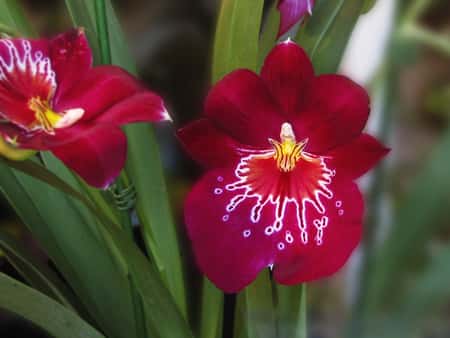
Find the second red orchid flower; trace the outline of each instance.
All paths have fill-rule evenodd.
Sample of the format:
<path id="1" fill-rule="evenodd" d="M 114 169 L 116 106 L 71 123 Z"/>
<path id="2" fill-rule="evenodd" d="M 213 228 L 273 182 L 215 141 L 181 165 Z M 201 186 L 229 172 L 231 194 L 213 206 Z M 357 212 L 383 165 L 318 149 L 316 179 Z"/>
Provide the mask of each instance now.
<path id="1" fill-rule="evenodd" d="M 49 150 L 91 185 L 100 188 L 105 188 L 116 178 L 125 164 L 127 145 L 126 138 L 119 126 L 126 124 L 136 122 L 169 120 L 169 117 L 160 97 L 147 90 L 133 77 L 121 68 L 114 66 L 104 66 L 92 67 L 92 54 L 83 30 L 73 30 L 49 40 L 0 39 L 0 116 L 4 119 L 0 126 L 0 132 L 8 143 L 20 149 Z"/>

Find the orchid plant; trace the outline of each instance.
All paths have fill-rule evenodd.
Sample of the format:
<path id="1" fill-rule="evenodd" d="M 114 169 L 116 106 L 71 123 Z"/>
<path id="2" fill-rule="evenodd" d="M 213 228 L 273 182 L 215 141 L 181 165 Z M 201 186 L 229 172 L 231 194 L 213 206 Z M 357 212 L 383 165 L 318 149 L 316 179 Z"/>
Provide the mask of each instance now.
<path id="1" fill-rule="evenodd" d="M 55 337 L 267 338 L 308 337 L 306 284 L 331 276 L 342 268 L 363 238 L 366 207 L 357 180 L 377 165 L 390 150 L 365 130 L 372 104 L 367 89 L 336 71 L 356 21 L 375 1 L 278 0 L 265 7 L 264 0 L 221 0 L 213 49 L 210 86 L 201 116 L 185 125 L 175 125 L 173 133 L 191 159 L 203 169 L 203 175 L 194 183 L 183 203 L 184 222 L 175 222 L 169 201 L 164 172 L 153 128 L 176 121 L 176 112 L 169 112 L 161 96 L 138 80 L 136 69 L 110 0 L 65 0 L 74 26 L 48 39 L 33 32 L 18 3 L 0 0 L 0 105 L 0 189 L 52 264 L 40 259 L 13 237 L 0 231 L 0 247 L 26 283 L 0 273 L 0 307 L 25 318 Z M 188 276 L 196 276 L 201 285 L 192 282 Z"/>

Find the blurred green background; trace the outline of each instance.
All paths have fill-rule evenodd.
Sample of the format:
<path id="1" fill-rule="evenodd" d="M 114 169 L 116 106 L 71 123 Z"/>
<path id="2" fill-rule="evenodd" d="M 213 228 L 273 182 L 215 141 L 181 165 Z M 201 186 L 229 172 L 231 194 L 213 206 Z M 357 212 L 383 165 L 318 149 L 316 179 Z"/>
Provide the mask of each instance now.
<path id="1" fill-rule="evenodd" d="M 392 148 L 391 154 L 373 174 L 360 180 L 367 202 L 364 241 L 344 269 L 334 277 L 309 285 L 308 313 L 309 337 L 319 338 L 350 337 L 361 338 L 362 332 L 371 337 L 407 337 L 440 338 L 450 337 L 450 25 L 450 2 L 446 0 L 412 0 L 408 1 L 378 0 L 372 10 L 360 18 L 340 67 L 341 72 L 366 86 L 372 96 L 372 114 L 368 129 Z M 164 97 L 177 127 L 199 116 L 202 110 L 202 101 L 209 85 L 212 42 L 219 0 L 115 0 L 114 4 L 143 81 Z M 200 175 L 199 168 L 184 156 L 173 134 L 173 126 L 156 128 L 159 140 L 174 209 L 182 232 L 182 201 L 194 179 Z M 62 0 L 22 1 L 29 19 L 42 35 L 50 36 L 71 26 L 71 22 Z M 4 200 L 2 200 L 0 226 L 27 243 L 41 259 L 47 259 Z M 0 337 L 46 337 L 19 319 L 0 311 Z M 0 258 L 0 270 L 21 279 L 4 258 Z"/>

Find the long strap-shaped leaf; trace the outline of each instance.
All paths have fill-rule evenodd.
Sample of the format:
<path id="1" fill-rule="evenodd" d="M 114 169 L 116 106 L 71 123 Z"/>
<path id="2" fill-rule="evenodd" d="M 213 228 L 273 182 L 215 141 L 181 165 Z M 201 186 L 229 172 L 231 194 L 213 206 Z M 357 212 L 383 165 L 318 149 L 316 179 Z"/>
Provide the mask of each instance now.
<path id="1" fill-rule="evenodd" d="M 108 336 L 115 337 L 130 337 L 130 332 L 134 332 L 134 321 L 132 315 L 132 303 L 126 278 L 109 251 L 100 240 L 95 228 L 95 224 L 90 224 L 81 211 L 82 206 L 76 203 L 59 191 L 29 176 L 13 171 L 4 165 L 0 163 L 0 187 L 21 218 L 59 269 L 94 319 Z"/>
<path id="2" fill-rule="evenodd" d="M 336 72 L 351 33 L 361 13 L 364 1 L 360 0 L 337 0 L 333 1 L 321 0 L 317 0 L 314 9 L 313 14 L 300 29 L 295 40 L 307 51 L 312 60 L 317 73 L 332 73 Z"/>
<path id="3" fill-rule="evenodd" d="M 110 263 L 105 259 L 101 264 L 102 254 L 100 242 L 92 248 L 89 244 L 95 237 L 84 237 L 80 240 L 77 227 L 71 214 L 69 209 L 65 209 L 63 214 L 55 216 L 50 209 L 54 209 L 58 200 L 64 199 L 64 195 L 45 184 L 19 173 L 15 174 L 5 166 L 0 166 L 0 185 L 20 216 L 32 227 L 34 233 L 41 241 L 46 249 L 55 254 L 51 255 L 58 267 L 62 269 L 66 276 L 73 277 L 69 281 L 83 298 L 89 309 L 94 311 L 93 316 L 97 319 L 103 319 L 101 309 L 107 311 L 111 319 L 122 322 L 115 325 L 107 321 L 102 327 L 110 332 L 107 336 L 116 337 L 129 337 L 134 333 L 133 323 L 125 321 L 126 317 L 133 312 L 128 303 L 120 305 L 119 300 L 120 292 L 127 292 L 129 284 L 124 278 L 128 279 L 127 274 L 131 274 L 145 309 L 147 330 L 156 336 L 186 338 L 191 337 L 190 331 L 173 302 L 172 298 L 167 290 L 162 284 L 155 270 L 120 228 L 112 224 L 106 216 L 99 214 L 106 229 L 120 252 L 120 256 L 125 258 L 121 271 L 125 273 L 108 278 L 108 268 Z M 78 278 L 77 270 L 91 266 L 91 273 Z M 61 220 L 57 223 L 58 229 L 53 228 L 49 229 L 43 226 L 47 221 L 54 225 L 54 217 Z M 87 257 L 78 261 L 80 266 L 72 266 L 71 261 L 82 257 Z M 94 296 L 86 291 L 83 287 L 93 288 Z M 43 196 L 50 200 L 39 203 L 36 199 L 43 200 Z M 58 246 L 68 235 L 65 245 Z M 89 295 L 95 297 L 97 302 L 88 299 Z M 123 328 L 122 333 L 111 328 L 117 325 L 116 330 Z M 78 248 L 75 243 L 83 243 L 83 247 Z M 16 175 L 22 179 L 17 181 Z M 115 287 L 116 291 L 108 291 Z M 57 198 L 50 198 L 53 194 Z"/>
<path id="4" fill-rule="evenodd" d="M 97 331 L 73 312 L 57 302 L 0 272 L 0 307 L 25 318 L 55 337 L 62 338 L 101 338 L 105 337 Z"/>
<path id="5" fill-rule="evenodd" d="M 74 302 L 74 295 L 52 270 L 42 262 L 35 257 L 31 252 L 29 252 L 25 245 L 8 234 L 3 231 L 0 231 L 0 247 L 4 253 L 7 259 L 30 285 L 39 291 L 54 299 L 69 308 L 73 308 L 72 306 Z"/>
<path id="6" fill-rule="evenodd" d="M 148 250 L 154 261 L 158 263 L 160 273 L 166 283 L 181 311 L 187 317 L 186 298 L 178 236 L 168 200 L 167 190 L 158 147 L 152 127 L 146 124 L 137 124 L 124 127 L 128 140 L 128 154 L 126 170 L 137 192 L 137 212 L 143 231 L 143 236 Z M 109 36 L 110 40 L 112 63 L 123 67 L 132 73 L 136 74 L 136 67 L 128 51 L 124 37 L 110 2 L 106 1 Z M 96 33 L 94 2 L 90 0 L 66 0 L 65 2 L 75 25 L 88 27 L 87 31 L 91 46 L 95 50 L 95 55 L 100 56 Z"/>
<path id="7" fill-rule="evenodd" d="M 256 70 L 258 63 L 258 44 L 264 0 L 222 0 L 221 8 L 216 29 L 214 47 L 212 69 L 212 79 L 213 83 L 219 80 L 228 73 L 239 68 L 244 68 Z"/>
<path id="8" fill-rule="evenodd" d="M 25 17 L 18 3 L 18 1 L 14 0 L 0 0 L 0 23 L 11 31 L 5 33 L 14 33 L 27 36 L 35 36 L 34 32 L 29 22 Z"/>

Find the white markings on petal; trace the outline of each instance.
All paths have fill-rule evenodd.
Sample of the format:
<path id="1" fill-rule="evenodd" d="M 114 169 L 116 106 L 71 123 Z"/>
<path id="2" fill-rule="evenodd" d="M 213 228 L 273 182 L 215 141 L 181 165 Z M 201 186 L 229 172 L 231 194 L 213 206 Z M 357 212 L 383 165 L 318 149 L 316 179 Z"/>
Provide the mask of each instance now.
<path id="1" fill-rule="evenodd" d="M 345 215 L 344 214 L 344 210 L 342 209 L 341 209 L 338 211 L 338 215 L 341 216 Z"/>
<path id="2" fill-rule="evenodd" d="M 230 215 L 226 214 L 222 216 L 222 220 L 223 222 L 227 222 L 229 220 L 229 216 Z"/>
<path id="3" fill-rule="evenodd" d="M 267 226 L 264 231 L 264 233 L 268 236 L 272 235 L 275 231 L 276 230 L 272 227 L 274 226 Z"/>
<path id="4" fill-rule="evenodd" d="M 214 190 L 214 194 L 217 195 L 219 195 L 223 193 L 223 189 L 219 188 L 215 188 Z"/>
<path id="5" fill-rule="evenodd" d="M 290 231 L 286 231 L 285 237 L 285 241 L 290 244 L 294 242 L 294 239 Z"/>
<path id="6" fill-rule="evenodd" d="M 322 218 L 313 220 L 313 223 L 316 228 L 316 238 L 315 236 L 316 244 L 318 245 L 322 245 L 323 243 L 323 234 L 324 234 L 323 230 L 328 226 L 328 222 L 329 218 L 326 216 L 322 216 Z"/>
<path id="7" fill-rule="evenodd" d="M 0 81 L 8 81 L 14 78 L 12 74 L 18 71 L 22 73 L 28 73 L 34 78 L 40 76 L 44 76 L 44 81 L 50 85 L 50 96 L 52 96 L 57 86 L 55 73 L 52 69 L 50 59 L 47 57 L 43 57 L 42 51 L 35 51 L 33 56 L 31 44 L 28 40 L 21 40 L 21 45 L 22 49 L 20 52 L 10 39 L 1 39 L 0 43 L 4 45 L 8 52 L 6 58 L 0 55 Z"/>
<path id="8" fill-rule="evenodd" d="M 251 230 L 249 229 L 245 230 L 243 232 L 243 237 L 246 238 L 250 237 L 251 235 Z"/>
<path id="9" fill-rule="evenodd" d="M 237 180 L 225 186 L 227 191 L 236 193 L 229 201 L 225 208 L 228 213 L 232 213 L 245 201 L 251 200 L 253 205 L 249 215 L 249 220 L 253 223 L 260 223 L 263 211 L 267 209 L 273 210 L 273 223 L 264 228 L 265 235 L 270 236 L 281 231 L 286 226 L 284 222 L 288 207 L 294 207 L 296 218 L 296 224 L 300 232 L 300 239 L 303 244 L 307 244 L 309 239 L 308 234 L 307 209 L 311 207 L 319 214 L 324 215 L 326 211 L 323 201 L 324 198 L 329 200 L 334 197 L 333 193 L 328 186 L 332 183 L 332 178 L 337 173 L 328 168 L 323 157 L 318 157 L 305 152 L 302 153 L 302 160 L 310 163 L 315 162 L 318 167 L 309 170 L 315 170 L 314 174 L 298 181 L 301 186 L 297 187 L 297 190 L 290 191 L 290 195 L 275 195 L 270 191 L 276 191 L 270 184 L 264 181 L 264 177 L 251 176 L 252 161 L 265 160 L 272 160 L 274 155 L 273 149 L 252 154 L 241 159 L 234 172 Z M 323 240 L 323 230 L 329 221 L 326 217 L 326 224 L 317 228 L 320 232 L 318 241 L 316 235 L 316 244 L 321 244 Z M 291 233 L 289 236 L 285 235 L 285 239 L 287 243 L 293 242 L 294 238 Z M 289 175 L 302 175 L 298 173 L 289 173 Z"/>
<path id="10" fill-rule="evenodd" d="M 338 200 L 338 202 L 337 200 L 335 204 L 337 208 L 340 208 L 342 205 L 342 201 Z"/>
<path id="11" fill-rule="evenodd" d="M 223 182 L 224 180 L 225 179 L 221 176 L 218 176 L 217 179 L 218 182 Z"/>
<path id="12" fill-rule="evenodd" d="M 283 242 L 279 242 L 277 245 L 278 250 L 282 251 L 283 250 L 285 249 L 285 244 Z"/>

